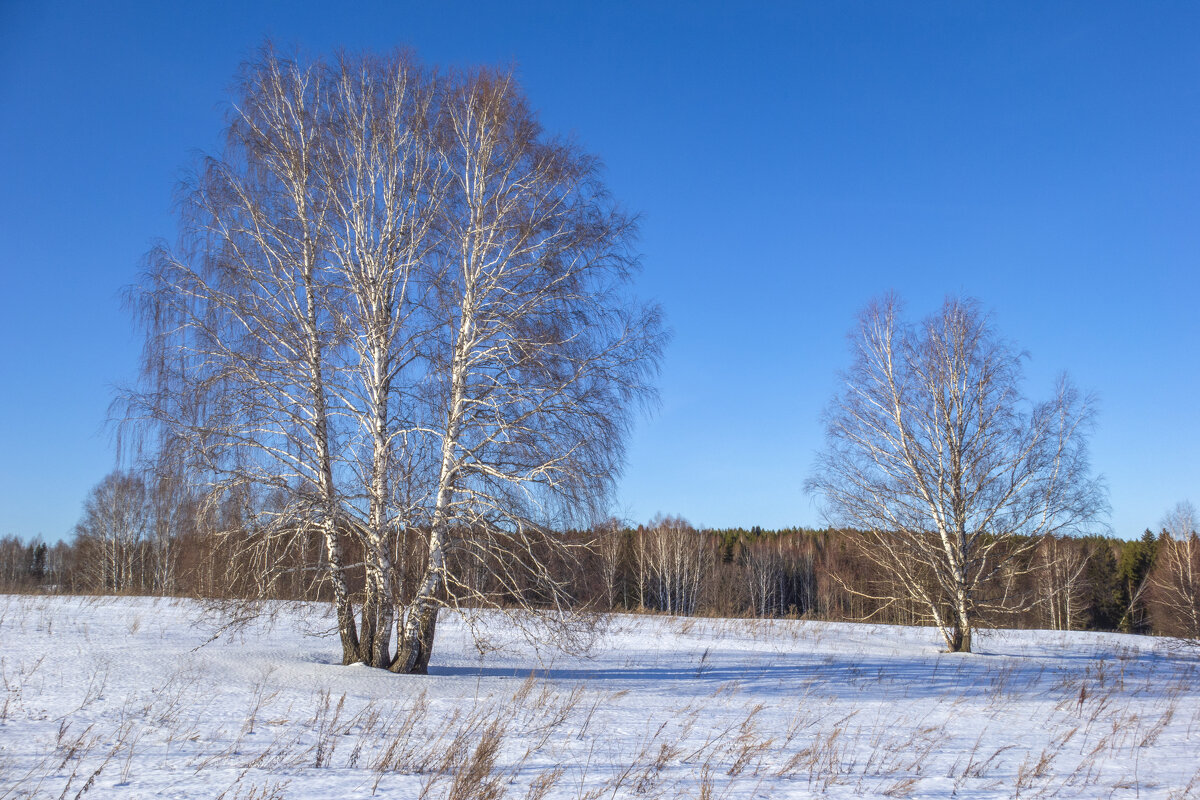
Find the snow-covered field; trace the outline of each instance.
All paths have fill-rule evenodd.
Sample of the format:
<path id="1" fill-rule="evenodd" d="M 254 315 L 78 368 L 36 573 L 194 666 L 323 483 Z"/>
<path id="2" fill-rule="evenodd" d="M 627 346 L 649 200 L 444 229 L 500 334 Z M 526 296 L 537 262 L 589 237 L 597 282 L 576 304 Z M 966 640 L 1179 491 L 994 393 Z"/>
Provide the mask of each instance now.
<path id="1" fill-rule="evenodd" d="M 235 639 L 204 643 L 212 631 L 189 602 L 140 598 L 96 599 L 0 596 L 0 797 L 332 798 L 377 796 L 393 798 L 828 797 L 1200 797 L 1200 658 L 1150 638 L 1102 634 L 999 631 L 979 635 L 976 655 L 941 655 L 937 634 L 927 629 L 803 622 L 616 617 L 590 657 L 536 656 L 534 648 L 516 643 L 482 657 L 457 619 L 442 622 L 430 676 L 398 676 L 334 663 L 336 641 L 315 635 L 327 621 L 324 609 L 296 609 Z"/>

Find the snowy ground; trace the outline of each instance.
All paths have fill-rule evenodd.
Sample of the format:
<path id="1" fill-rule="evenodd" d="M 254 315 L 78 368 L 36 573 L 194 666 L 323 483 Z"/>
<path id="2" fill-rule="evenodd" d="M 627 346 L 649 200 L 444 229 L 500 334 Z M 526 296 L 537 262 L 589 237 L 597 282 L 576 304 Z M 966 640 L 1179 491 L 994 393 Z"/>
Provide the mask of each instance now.
<path id="1" fill-rule="evenodd" d="M 237 639 L 203 644 L 211 632 L 193 605 L 179 600 L 0 597 L 0 798 L 330 798 L 379 796 L 393 798 L 828 797 L 1199 797 L 1200 782 L 1200 655 L 1148 638 L 1077 633 L 993 632 L 978 636 L 977 655 L 940 655 L 936 633 L 924 629 L 801 622 L 618 617 L 589 659 L 563 656 L 544 664 L 523 644 L 481 657 L 457 619 L 443 621 L 429 677 L 405 677 L 333 663 L 337 642 L 317 635 L 325 610 L 294 611 Z"/>

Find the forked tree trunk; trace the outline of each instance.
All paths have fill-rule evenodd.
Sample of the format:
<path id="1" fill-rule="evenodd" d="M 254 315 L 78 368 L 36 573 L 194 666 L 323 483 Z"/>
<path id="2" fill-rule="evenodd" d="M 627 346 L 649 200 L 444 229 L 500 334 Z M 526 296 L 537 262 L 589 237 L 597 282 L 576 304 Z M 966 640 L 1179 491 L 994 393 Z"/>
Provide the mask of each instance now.
<path id="1" fill-rule="evenodd" d="M 403 674 L 426 674 L 433 644 L 438 610 L 437 599 L 443 588 L 448 526 L 447 517 L 452 490 L 449 472 L 452 447 L 446 446 L 444 450 L 442 488 L 438 496 L 433 527 L 430 536 L 429 554 L 424 576 L 414 598 L 397 645 L 397 655 L 389 667 L 391 671 Z"/>
<path id="2" fill-rule="evenodd" d="M 432 650 L 438 612 L 437 597 L 443 587 L 443 574 L 445 555 L 445 542 L 444 525 L 438 525 L 431 534 L 430 556 L 424 579 L 414 599 L 401 634 L 396 657 L 388 668 L 392 671 L 403 674 L 426 674 Z"/>
<path id="3" fill-rule="evenodd" d="M 411 627 L 413 634 L 405 636 L 391 670 L 398 673 L 423 675 L 428 673 L 428 667 L 433 646 L 438 615 L 438 605 L 430 603 L 412 611 L 411 626 L 406 626 L 406 631 Z"/>
<path id="4" fill-rule="evenodd" d="M 406 674 L 426 674 L 432 649 L 436 625 L 438 596 L 444 588 L 447 549 L 455 488 L 459 476 L 457 447 L 462 430 L 467 385 L 466 376 L 467 355 L 475 328 L 475 310 L 473 286 L 469 282 L 464 288 L 459 322 L 451 359 L 449 404 L 442 447 L 436 498 L 432 521 L 428 556 L 424 575 L 413 600 L 395 658 L 389 668 L 394 672 Z M 474 276 L 474 270 L 466 269 L 465 274 Z M 474 250 L 467 249 L 474 257 Z"/>
<path id="5" fill-rule="evenodd" d="M 960 652 L 967 653 L 971 652 L 972 630 L 969 626 L 956 623 L 951 631 L 951 637 L 947 643 L 949 652 Z"/>
<path id="6" fill-rule="evenodd" d="M 368 564 L 364 581 L 364 595 L 361 608 L 359 647 L 359 660 L 368 665 L 375 665 L 373 654 L 378 631 L 377 627 L 379 618 L 378 607 L 380 600 L 377 577 L 375 572 Z"/>
<path id="7" fill-rule="evenodd" d="M 957 652 L 968 653 L 972 652 L 972 636 L 973 630 L 972 619 L 965 594 L 960 592 L 955 606 L 952 611 L 953 616 L 952 620 L 951 635 L 947 642 L 949 652 Z"/>
<path id="8" fill-rule="evenodd" d="M 436 626 L 438 595 L 443 591 L 449 521 L 456 477 L 455 450 L 463 401 L 463 384 L 460 371 L 456 368 L 453 384 L 450 420 L 442 449 L 442 461 L 425 573 L 415 596 L 398 645 L 397 657 L 390 666 L 391 671 L 406 674 L 427 674 Z"/>

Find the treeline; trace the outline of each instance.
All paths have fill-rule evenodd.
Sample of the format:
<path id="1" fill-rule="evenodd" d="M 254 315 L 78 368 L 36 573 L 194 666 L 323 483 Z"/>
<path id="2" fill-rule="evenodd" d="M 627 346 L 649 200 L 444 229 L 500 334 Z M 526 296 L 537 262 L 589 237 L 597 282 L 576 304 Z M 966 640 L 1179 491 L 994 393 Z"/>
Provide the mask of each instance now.
<path id="1" fill-rule="evenodd" d="M 569 545 L 529 551 L 524 557 L 544 563 L 538 571 L 505 568 L 476 547 L 451 548 L 454 572 L 464 578 L 446 592 L 508 594 L 513 605 L 538 605 L 539 599 L 569 595 L 579 608 L 716 616 L 793 617 L 837 621 L 867 620 L 895 624 L 928 624 L 922 606 L 891 585 L 892 577 L 869 557 L 867 538 L 857 531 L 825 529 L 696 529 L 680 518 L 663 518 L 634 528 L 611 524 L 592 530 L 556 534 Z M 0 540 L 0 590 L 10 592 L 153 594 L 214 598 L 265 597 L 294 600 L 331 601 L 323 544 L 318 530 L 256 530 L 235 501 L 208 511 L 193 498 L 167 493 L 178 504 L 167 506 L 161 491 L 127 475 L 117 475 L 98 486 L 71 541 L 52 544 L 9 537 Z M 1047 537 L 1019 559 L 1010 560 L 980 605 L 991 610 L 987 623 L 1006 627 L 1114 631 L 1195 637 L 1200 548 L 1194 532 L 1183 538 L 1146 531 L 1140 539 Z M 416 583 L 423 571 L 423 532 L 395 533 L 394 551 L 404 555 L 398 573 L 403 584 Z M 365 592 L 366 575 L 352 535 L 344 540 L 352 591 Z M 545 576 L 539 582 L 488 586 L 504 573 Z M 462 530 L 454 538 L 466 544 L 477 538 Z"/>
<path id="2" fill-rule="evenodd" d="M 928 624 L 927 612 L 893 583 L 895 579 L 866 554 L 870 543 L 859 530 L 793 529 L 770 531 L 754 528 L 695 530 L 684 521 L 668 519 L 650 525 L 598 533 L 585 574 L 590 576 L 581 599 L 604 608 L 721 616 L 798 617 L 837 621 L 871 620 L 891 624 Z M 1137 540 L 1108 537 L 1046 537 L 1024 558 L 1009 563 L 980 605 L 990 610 L 985 622 L 1005 627 L 1111 631 L 1194 636 L 1194 625 L 1178 603 L 1180 592 L 1170 591 L 1188 567 L 1177 562 L 1181 544 L 1164 532 L 1157 536 L 1148 530 Z M 1198 576 L 1196 534 L 1192 532 L 1188 553 Z M 1200 586 L 1192 579 L 1193 604 Z"/>

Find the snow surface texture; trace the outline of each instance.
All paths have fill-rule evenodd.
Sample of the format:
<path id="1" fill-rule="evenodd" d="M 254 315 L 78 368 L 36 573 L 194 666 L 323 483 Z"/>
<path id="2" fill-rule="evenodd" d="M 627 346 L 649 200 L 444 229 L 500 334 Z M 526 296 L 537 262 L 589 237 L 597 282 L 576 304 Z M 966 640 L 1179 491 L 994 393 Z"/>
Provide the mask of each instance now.
<path id="1" fill-rule="evenodd" d="M 974 655 L 939 654 L 937 633 L 929 629 L 787 621 L 719 620 L 617 616 L 589 658 L 559 656 L 539 662 L 533 649 L 514 640 L 481 656 L 461 620 L 447 617 L 440 627 L 430 676 L 400 676 L 334 662 L 337 640 L 313 635 L 331 623 L 324 608 L 296 607 L 238 637 L 203 644 L 212 633 L 192 602 L 142 598 L 98 599 L 0 596 L 0 798 L 349 798 L 467 798 L 1036 797 L 1197 797 L 1200 793 L 1200 665 L 1196 653 L 1161 640 L 1119 635 L 1035 631 L 979 633 Z"/>

